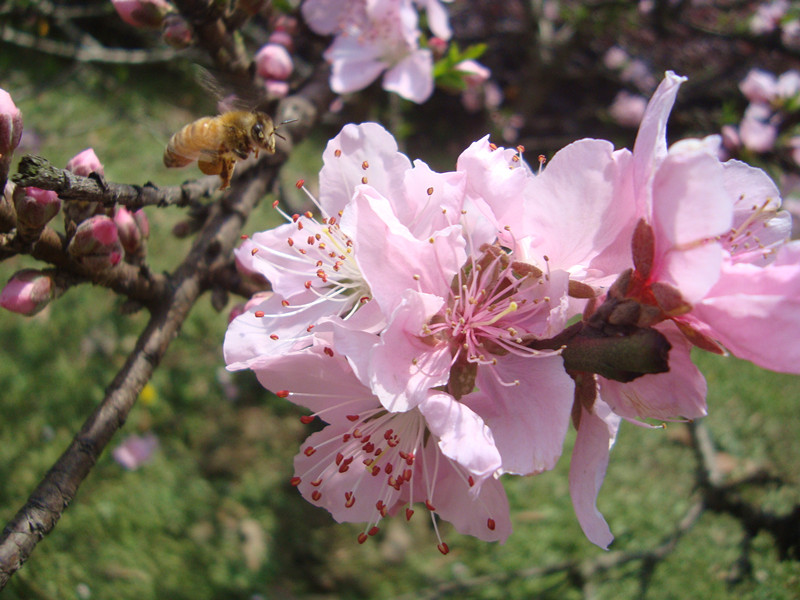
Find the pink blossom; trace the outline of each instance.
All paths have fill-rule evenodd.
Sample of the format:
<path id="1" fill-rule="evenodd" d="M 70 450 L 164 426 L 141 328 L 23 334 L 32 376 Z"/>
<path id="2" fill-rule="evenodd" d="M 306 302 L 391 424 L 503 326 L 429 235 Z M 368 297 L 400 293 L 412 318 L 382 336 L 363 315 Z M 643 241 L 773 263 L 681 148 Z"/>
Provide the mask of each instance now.
<path id="1" fill-rule="evenodd" d="M 329 355 L 319 349 L 301 356 L 285 357 L 267 369 L 255 369 L 261 383 L 281 396 L 314 412 L 302 422 L 318 417 L 329 424 L 307 439 L 295 460 L 295 475 L 291 481 L 309 502 L 327 509 L 337 521 L 366 523 L 358 541 L 364 542 L 378 531 L 378 525 L 384 517 L 403 511 L 403 517 L 410 520 L 420 502 L 436 524 L 435 515 L 453 523 L 458 531 L 488 541 L 505 541 L 511 530 L 506 497 L 500 482 L 493 476 L 500 462 L 491 434 L 468 408 L 451 400 L 447 395 L 434 393 L 415 410 L 403 413 L 387 413 L 375 397 L 355 376 L 343 357 Z M 440 538 L 439 549 L 446 554 L 447 546 Z"/>
<path id="2" fill-rule="evenodd" d="M 765 34 L 770 33 L 776 29 L 780 24 L 781 20 L 787 12 L 789 8 L 789 4 L 788 0 L 771 0 L 773 1 L 759 3 L 754 14 L 750 20 L 750 30 L 755 34 Z"/>
<path id="3" fill-rule="evenodd" d="M 383 73 L 383 88 L 418 103 L 424 102 L 433 93 L 433 62 L 431 50 L 418 48 L 420 32 L 417 26 L 418 15 L 409 0 L 378 0 L 368 3 L 357 2 L 349 4 L 335 2 L 317 14 L 317 4 L 322 8 L 323 3 L 311 1 L 304 3 L 304 15 L 316 32 L 337 33 L 337 37 L 325 53 L 325 58 L 332 64 L 331 87 L 336 93 L 351 93 L 365 88 Z"/>
<path id="4" fill-rule="evenodd" d="M 55 283 L 50 275 L 34 269 L 25 269 L 15 273 L 5 286 L 0 294 L 0 306 L 10 311 L 29 316 L 36 314 L 48 305 L 55 295 Z"/>
<path id="5" fill-rule="evenodd" d="M 264 88 L 266 91 L 268 96 L 272 98 L 283 98 L 287 96 L 290 89 L 289 85 L 286 81 L 276 80 L 266 80 L 264 83 Z"/>
<path id="6" fill-rule="evenodd" d="M 284 80 L 288 79 L 292 72 L 293 68 L 292 58 L 284 46 L 272 43 L 268 43 L 261 48 L 255 55 L 256 70 L 259 76 L 266 80 Z"/>
<path id="7" fill-rule="evenodd" d="M 18 227 L 24 235 L 38 235 L 47 223 L 57 215 L 61 208 L 61 200 L 55 192 L 32 187 L 23 188 L 18 186 L 14 189 L 13 198 L 17 217 Z"/>
<path id="8" fill-rule="evenodd" d="M 648 101 L 643 96 L 630 94 L 628 91 L 623 90 L 618 93 L 609 109 L 609 113 L 613 120 L 619 124 L 626 127 L 638 127 L 644 114 L 645 109 Z"/>
<path id="9" fill-rule="evenodd" d="M 143 251 L 143 243 L 149 236 L 149 222 L 142 208 L 132 213 L 123 206 L 116 207 L 113 219 L 118 231 L 119 240 L 127 255 L 132 256 L 136 255 Z"/>

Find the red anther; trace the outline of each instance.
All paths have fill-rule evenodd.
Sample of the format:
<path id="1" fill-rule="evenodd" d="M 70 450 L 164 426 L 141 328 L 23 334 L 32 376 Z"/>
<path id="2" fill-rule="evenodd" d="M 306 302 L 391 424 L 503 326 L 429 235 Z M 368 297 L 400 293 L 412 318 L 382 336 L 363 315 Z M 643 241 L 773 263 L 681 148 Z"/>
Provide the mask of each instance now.
<path id="1" fill-rule="evenodd" d="M 317 277 L 323 279 L 327 278 L 326 277 L 326 274 L 324 270 L 325 269 L 318 269 L 316 272 Z"/>
<path id="2" fill-rule="evenodd" d="M 387 439 L 387 443 L 389 447 L 396 447 L 399 443 L 399 439 L 395 436 L 388 440 Z"/>
<path id="3" fill-rule="evenodd" d="M 300 217 L 300 215 L 296 213 L 292 215 L 291 218 L 293 222 L 297 222 Z"/>
<path id="4" fill-rule="evenodd" d="M 378 500 L 375 505 L 377 510 L 381 511 L 385 505 L 384 504 L 382 500 Z"/>
<path id="5" fill-rule="evenodd" d="M 371 467 L 374 461 L 374 459 L 370 458 L 366 458 L 362 460 L 362 463 L 368 467 Z"/>
<path id="6" fill-rule="evenodd" d="M 275 391 L 275 395 L 280 398 L 287 398 L 290 393 L 289 390 L 280 390 L 276 392 Z"/>
<path id="7" fill-rule="evenodd" d="M 316 233 L 314 237 L 318 242 L 321 238 L 321 234 L 317 233 Z"/>
<path id="8" fill-rule="evenodd" d="M 339 469 L 339 473 L 344 473 L 349 470 L 349 465 L 345 463 L 346 464 L 342 464 Z"/>
<path id="9" fill-rule="evenodd" d="M 520 159 L 519 155 L 515 155 L 511 157 L 512 162 L 519 162 L 520 160 Z"/>
<path id="10" fill-rule="evenodd" d="M 406 457 L 406 462 L 408 466 L 413 466 L 415 455 L 412 453 L 408 453 Z"/>
<path id="11" fill-rule="evenodd" d="M 300 419 L 301 423 L 305 424 L 309 424 L 314 421 L 315 417 L 312 415 L 304 415 L 300 417 Z"/>
<path id="12" fill-rule="evenodd" d="M 393 433 L 393 429 L 387 429 L 384 433 L 384 438 L 387 440 L 391 437 Z"/>
<path id="13" fill-rule="evenodd" d="M 449 553 L 449 549 L 448 545 L 444 542 L 441 542 L 441 543 L 437 545 L 437 549 L 444 555 L 448 554 Z"/>
<path id="14" fill-rule="evenodd" d="M 367 435 L 362 437 L 361 439 L 361 443 L 366 443 L 370 441 L 371 435 L 369 434 Z"/>
<path id="15" fill-rule="evenodd" d="M 310 211 L 306 211 L 304 214 L 303 212 L 304 216 L 305 216 L 310 219 L 313 217 L 313 213 Z"/>
<path id="16" fill-rule="evenodd" d="M 307 289 L 310 289 L 312 285 L 312 281 L 310 280 L 309 280 L 304 283 L 304 287 Z"/>
<path id="17" fill-rule="evenodd" d="M 311 498 L 312 496 L 312 500 L 317 501 L 321 498 L 321 492 L 318 490 L 314 490 L 312 493 Z"/>
<path id="18" fill-rule="evenodd" d="M 302 230 L 304 227 L 302 222 L 300 221 L 298 221 L 297 224 L 297 228 L 298 230 Z"/>
<path id="19" fill-rule="evenodd" d="M 387 513 L 387 509 L 386 506 L 383 506 L 379 511 L 381 515 L 381 517 L 386 517 Z"/>
<path id="20" fill-rule="evenodd" d="M 369 301 L 371 299 L 367 296 L 362 296 L 359 300 L 360 303 L 363 304 Z"/>
<path id="21" fill-rule="evenodd" d="M 310 324 L 306 329 L 307 332 L 311 332 L 311 331 L 315 326 L 314 324 Z"/>
<path id="22" fill-rule="evenodd" d="M 352 415 L 346 415 L 346 417 L 349 421 L 353 422 L 357 422 L 359 419 L 360 418 L 359 415 L 355 414 L 350 414 Z"/>
<path id="23" fill-rule="evenodd" d="M 288 238 L 287 241 L 287 242 L 290 247 L 294 245 L 294 242 L 292 238 Z"/>
<path id="24" fill-rule="evenodd" d="M 306 250 L 302 248 L 298 249 L 298 251 L 300 254 L 305 255 L 307 254 Z"/>
<path id="25" fill-rule="evenodd" d="M 323 265 L 323 261 L 322 260 L 318 260 L 315 264 L 316 267 L 320 267 Z M 323 269 L 319 269 L 317 273 L 323 272 L 324 274 L 324 270 Z"/>
<path id="26" fill-rule="evenodd" d="M 324 353 L 330 357 L 333 357 L 334 355 L 334 351 L 329 347 L 325 347 L 323 351 L 324 351 Z"/>
<path id="27" fill-rule="evenodd" d="M 380 456 L 383 452 L 383 450 L 382 448 L 378 448 L 374 453 L 376 457 Z"/>
<path id="28" fill-rule="evenodd" d="M 262 311 L 255 311 L 254 316 L 258 318 L 260 318 L 264 317 L 265 313 Z"/>
<path id="29" fill-rule="evenodd" d="M 542 166 L 546 161 L 546 157 L 543 155 L 539 155 L 538 157 L 538 161 Z"/>
<path id="30" fill-rule="evenodd" d="M 425 505 L 427 509 L 433 512 L 434 510 L 435 512 L 435 507 L 432 505 L 430 501 L 426 499 L 425 501 Z"/>
<path id="31" fill-rule="evenodd" d="M 315 480 L 311 482 L 310 482 L 312 486 L 317 487 L 322 484 L 322 478 L 319 478 Z"/>
<path id="32" fill-rule="evenodd" d="M 353 506 L 355 502 L 355 498 L 352 491 L 348 491 L 350 492 L 345 492 L 345 501 L 346 499 L 345 506 L 347 508 L 349 508 Z"/>
<path id="33" fill-rule="evenodd" d="M 251 251 L 251 256 L 253 256 L 257 254 L 259 250 L 258 248 L 253 248 Z"/>
<path id="34" fill-rule="evenodd" d="M 282 300 L 281 304 L 282 304 L 283 307 L 287 307 L 291 304 L 287 301 L 289 300 Z"/>
<path id="35" fill-rule="evenodd" d="M 336 218 L 334 217 L 330 217 L 328 221 L 329 226 L 330 225 L 334 225 L 336 222 Z"/>
<path id="36" fill-rule="evenodd" d="M 368 538 L 368 536 L 364 533 L 363 532 L 359 534 L 357 539 L 358 539 L 359 544 L 363 544 Z"/>
<path id="37" fill-rule="evenodd" d="M 336 149 L 334 152 L 335 157 L 340 157 L 342 153 L 341 149 Z"/>
<path id="38" fill-rule="evenodd" d="M 369 165 L 368 160 L 367 162 L 366 160 L 362 162 L 362 169 L 364 170 L 368 169 Z"/>
<path id="39" fill-rule="evenodd" d="M 385 473 L 387 474 L 391 474 L 393 470 L 393 467 L 392 463 L 387 463 L 384 468 Z"/>
<path id="40" fill-rule="evenodd" d="M 278 340 L 279 338 L 280 337 L 276 334 L 271 334 L 270 337 L 270 339 L 274 340 Z M 262 317 L 263 315 L 263 311 L 261 315 Z"/>
<path id="41" fill-rule="evenodd" d="M 427 195 L 431 196 L 434 192 L 434 188 L 432 187 L 430 187 L 426 189 Z"/>
<path id="42" fill-rule="evenodd" d="M 411 509 L 406 507 L 405 514 L 407 521 L 411 521 L 410 520 L 414 513 L 414 510 Z"/>
<path id="43" fill-rule="evenodd" d="M 413 473 L 411 469 L 405 469 L 403 473 L 403 479 L 406 481 L 410 481 L 411 478 Z"/>
<path id="44" fill-rule="evenodd" d="M 370 442 L 370 443 L 365 444 L 362 446 L 362 450 L 367 453 L 371 453 L 373 452 L 375 448 L 374 444 Z"/>
<path id="45" fill-rule="evenodd" d="M 349 456 L 351 457 L 348 457 L 343 461 L 345 465 L 348 465 L 352 463 L 354 459 L 354 456 Z"/>
<path id="46" fill-rule="evenodd" d="M 307 244 L 309 245 L 313 245 L 315 241 L 315 238 L 312 236 L 308 236 L 307 240 Z"/>
<path id="47" fill-rule="evenodd" d="M 344 458 L 343 454 L 341 452 L 336 454 L 335 463 L 338 467 L 340 465 Z"/>
<path id="48" fill-rule="evenodd" d="M 487 525 L 488 529 L 494 531 L 496 526 L 495 521 L 491 518 L 490 517 L 487 521 Z"/>
<path id="49" fill-rule="evenodd" d="M 497 150 L 497 145 L 493 143 L 490 143 L 489 146 L 490 150 L 493 151 Z"/>
<path id="50" fill-rule="evenodd" d="M 272 208 L 277 208 L 279 204 L 279 200 L 274 200 L 272 204 Z"/>
<path id="51" fill-rule="evenodd" d="M 516 148 L 519 153 L 524 153 L 525 151 L 525 147 L 522 145 L 518 145 Z"/>
<path id="52" fill-rule="evenodd" d="M 295 476 L 290 479 L 290 484 L 295 487 L 299 485 L 301 482 L 302 481 L 300 477 L 296 476 Z"/>
<path id="53" fill-rule="evenodd" d="M 374 465 L 372 468 L 371 474 L 372 476 L 376 476 L 379 474 L 381 470 L 379 466 L 378 465 Z"/>
<path id="54" fill-rule="evenodd" d="M 404 451 L 403 452 L 402 450 L 397 453 L 399 454 L 400 458 L 405 459 L 403 460 L 407 459 L 408 454 Z"/>
<path id="55" fill-rule="evenodd" d="M 301 189 L 304 185 L 304 179 L 298 179 L 295 185 L 296 185 L 297 189 Z"/>
<path id="56" fill-rule="evenodd" d="M 470 475 L 468 478 L 468 483 L 469 487 L 473 487 L 475 482 L 473 477 Z"/>
<path id="57" fill-rule="evenodd" d="M 361 430 L 357 428 L 353 430 L 352 434 L 354 438 L 361 438 L 363 434 L 362 434 Z"/>
<path id="58" fill-rule="evenodd" d="M 365 176 L 361 178 L 361 183 L 363 184 L 367 184 L 368 182 L 368 178 Z"/>
<path id="59" fill-rule="evenodd" d="M 250 237 L 246 234 L 242 234 L 240 237 L 241 240 L 245 240 L 249 238 Z"/>
<path id="60" fill-rule="evenodd" d="M 347 433 L 345 434 L 344 434 L 342 439 L 343 443 L 347 443 L 351 438 L 351 434 Z"/>
<path id="61" fill-rule="evenodd" d="M 304 453 L 305 455 L 310 457 L 310 456 L 314 454 L 316 450 L 312 447 L 314 446 L 309 446 L 305 448 Z"/>
<path id="62" fill-rule="evenodd" d="M 378 526 L 374 526 L 368 531 L 368 535 L 371 536 L 373 536 L 377 534 L 379 530 L 379 528 Z"/>

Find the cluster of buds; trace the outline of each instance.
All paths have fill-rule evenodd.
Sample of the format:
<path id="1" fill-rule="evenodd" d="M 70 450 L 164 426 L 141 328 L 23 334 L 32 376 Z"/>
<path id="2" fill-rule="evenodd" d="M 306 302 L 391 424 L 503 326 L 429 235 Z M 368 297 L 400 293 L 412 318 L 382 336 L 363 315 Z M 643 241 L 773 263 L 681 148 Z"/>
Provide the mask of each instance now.
<path id="1" fill-rule="evenodd" d="M 145 241 L 149 235 L 149 224 L 143 209 L 132 213 L 122 206 L 112 211 L 95 202 L 72 201 L 63 204 L 68 243 L 67 254 L 88 272 L 99 273 L 115 267 L 123 258 L 131 264 L 141 264 L 145 256 Z M 0 90 L 0 156 L 5 166 L 1 183 L 5 232 L 11 233 L 25 247 L 32 247 L 41 237 L 47 225 L 62 209 L 62 201 L 56 192 L 33 187 L 6 185 L 6 176 L 11 157 L 22 136 L 22 116 L 7 92 Z M 63 293 L 64 285 L 56 285 L 55 271 L 26 269 L 14 274 L 0 294 L 0 306 L 17 313 L 31 316 L 40 311 L 53 299 Z M 103 178 L 104 167 L 91 147 L 75 155 L 66 165 L 66 170 L 84 177 Z"/>
<path id="2" fill-rule="evenodd" d="M 290 53 L 294 45 L 292 34 L 297 29 L 297 24 L 295 20 L 288 17 L 282 17 L 276 22 L 274 31 L 270 34 L 269 41 L 256 54 L 254 59 L 257 73 L 263 80 L 266 91 L 269 96 L 275 98 L 285 97 L 289 91 L 288 80 L 294 69 L 293 61 Z"/>
<path id="3" fill-rule="evenodd" d="M 178 13 L 173 5 L 165 0 L 112 0 L 112 3 L 118 14 L 125 22 L 137 28 L 150 29 L 162 29 L 162 39 L 173 48 L 182 49 L 190 46 L 193 40 L 193 31 L 188 22 Z"/>

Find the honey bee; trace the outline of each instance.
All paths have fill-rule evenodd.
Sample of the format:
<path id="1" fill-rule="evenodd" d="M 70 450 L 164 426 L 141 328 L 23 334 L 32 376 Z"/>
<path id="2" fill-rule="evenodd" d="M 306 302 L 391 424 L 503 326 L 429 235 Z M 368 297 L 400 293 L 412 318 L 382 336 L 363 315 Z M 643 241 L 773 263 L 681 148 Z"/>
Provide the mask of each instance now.
<path id="1" fill-rule="evenodd" d="M 212 117 L 203 117 L 185 126 L 172 136 L 165 150 L 163 160 L 166 167 L 183 167 L 196 160 L 199 168 L 206 175 L 220 175 L 221 185 L 220 190 L 228 189 L 234 169 L 236 160 L 247 158 L 252 151 L 257 158 L 260 149 L 270 154 L 275 154 L 276 134 L 272 119 L 265 113 L 258 111 L 235 110 Z"/>

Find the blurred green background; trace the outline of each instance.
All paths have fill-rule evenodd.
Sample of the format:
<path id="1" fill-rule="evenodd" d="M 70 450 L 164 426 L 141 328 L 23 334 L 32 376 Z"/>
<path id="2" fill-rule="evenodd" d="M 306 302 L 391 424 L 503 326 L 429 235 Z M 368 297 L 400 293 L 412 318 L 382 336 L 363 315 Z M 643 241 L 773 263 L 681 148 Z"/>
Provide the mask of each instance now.
<path id="1" fill-rule="evenodd" d="M 488 544 L 456 533 L 447 523 L 440 526 L 451 554 L 440 556 L 429 521 L 389 519 L 378 536 L 362 546 L 356 542 L 359 527 L 335 524 L 328 514 L 307 504 L 289 484 L 293 457 L 309 430 L 299 422 L 300 411 L 262 390 L 251 373 L 226 374 L 220 350 L 228 315 L 214 312 L 206 296 L 197 306 L 111 448 L 133 433 L 155 432 L 161 443 L 152 461 L 136 471 L 125 471 L 106 451 L 62 519 L 5 589 L 3 599 L 128 599 L 418 598 L 454 581 L 465 584 L 440 597 L 498 599 L 638 598 L 645 581 L 647 598 L 800 598 L 800 562 L 779 561 L 770 535 L 758 534 L 749 549 L 753 573 L 740 580 L 743 531 L 733 518 L 706 512 L 670 555 L 647 572 L 637 560 L 595 576 L 583 591 L 565 571 L 542 577 L 525 577 L 525 570 L 605 555 L 585 539 L 574 517 L 568 494 L 568 459 L 553 472 L 530 478 L 505 478 L 515 531 L 505 545 Z M 0 521 L 10 520 L 95 406 L 144 326 L 146 314 L 121 315 L 121 301 L 105 290 L 82 285 L 33 318 L 0 312 Z M 0 55 L 0 86 L 11 93 L 39 147 L 30 148 L 60 166 L 83 148 L 93 146 L 110 181 L 167 185 L 197 176 L 193 170 L 167 171 L 160 161 L 169 134 L 192 119 L 215 111 L 213 102 L 197 88 L 189 71 L 136 68 L 67 67 L 63 62 L 16 50 Z M 697 356 L 708 379 L 710 415 L 705 421 L 720 451 L 720 466 L 730 480 L 768 474 L 775 481 L 741 486 L 743 497 L 780 516 L 800 502 L 800 378 L 766 372 L 732 358 Z M 693 502 L 696 464 L 685 424 L 650 430 L 625 423 L 621 430 L 598 503 L 616 536 L 612 551 L 655 548 L 671 532 Z M 155 270 L 172 270 L 191 242 L 172 238 L 170 229 L 182 216 L 181 209 L 147 210 L 152 227 L 149 261 Z M 336 130 L 323 127 L 298 150 L 283 175 L 290 198 L 296 191 L 290 183 L 301 176 L 314 185 L 324 143 Z M 245 229 L 249 233 L 278 222 L 267 200 Z M 0 281 L 33 262 L 22 258 L 0 263 Z M 454 165 L 456 154 L 414 157 Z"/>

